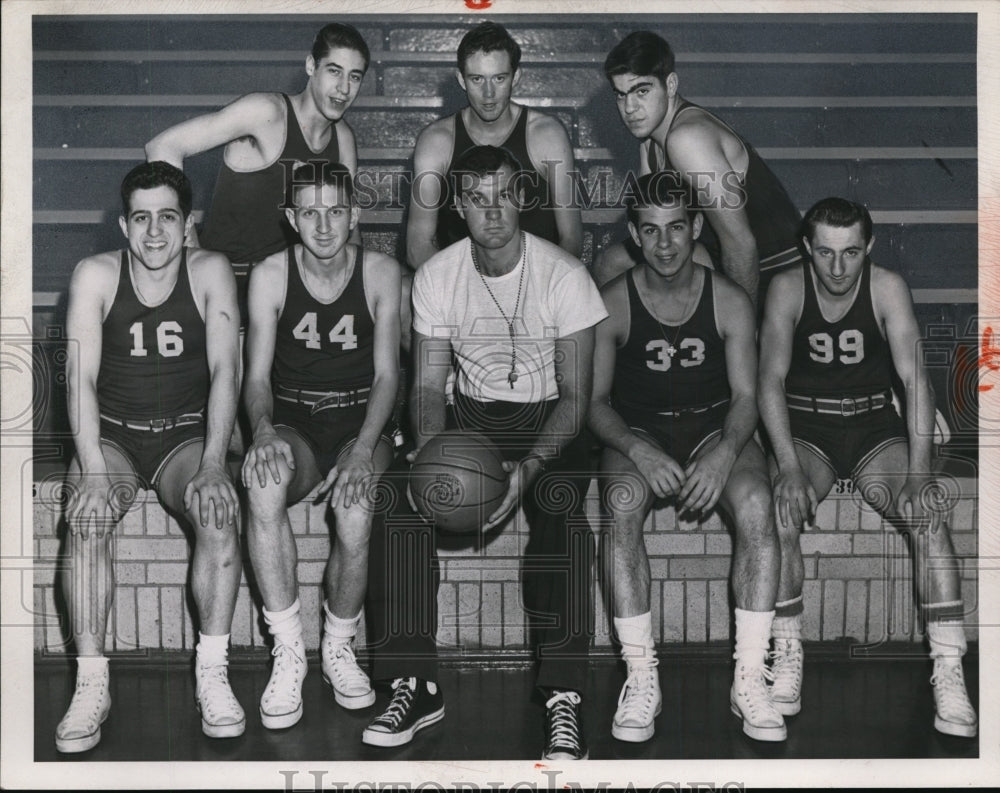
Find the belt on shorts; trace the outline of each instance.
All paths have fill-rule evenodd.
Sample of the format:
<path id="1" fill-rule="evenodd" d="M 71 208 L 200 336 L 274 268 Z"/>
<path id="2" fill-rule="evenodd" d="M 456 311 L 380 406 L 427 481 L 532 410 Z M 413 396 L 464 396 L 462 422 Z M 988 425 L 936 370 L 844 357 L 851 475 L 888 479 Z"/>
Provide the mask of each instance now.
<path id="1" fill-rule="evenodd" d="M 155 432 L 163 432 L 178 427 L 204 422 L 204 412 L 182 414 L 174 417 L 134 421 L 119 418 L 100 413 L 100 419 L 131 430 Z"/>
<path id="2" fill-rule="evenodd" d="M 675 417 L 686 416 L 706 412 L 726 404 L 731 400 L 724 399 L 712 404 L 691 408 L 686 408 L 676 411 L 658 411 L 656 415 L 667 417 Z"/>
<path id="3" fill-rule="evenodd" d="M 841 399 L 829 398 L 819 398 L 789 394 L 785 395 L 788 408 L 796 410 L 849 417 L 881 409 L 892 402 L 891 391 L 884 391 L 870 396 L 854 397 L 846 397 Z"/>
<path id="4" fill-rule="evenodd" d="M 290 402 L 311 408 L 310 414 L 313 415 L 320 411 L 328 409 L 352 407 L 367 404 L 372 388 L 366 387 L 342 391 L 314 391 L 303 389 L 299 389 L 278 385 L 275 389 L 275 397 L 284 401 Z"/>

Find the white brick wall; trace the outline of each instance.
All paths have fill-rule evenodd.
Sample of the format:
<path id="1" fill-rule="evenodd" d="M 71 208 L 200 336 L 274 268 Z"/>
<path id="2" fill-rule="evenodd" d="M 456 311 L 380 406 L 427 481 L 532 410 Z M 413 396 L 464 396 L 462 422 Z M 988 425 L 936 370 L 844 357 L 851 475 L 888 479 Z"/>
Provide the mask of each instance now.
<path id="1" fill-rule="evenodd" d="M 801 538 L 806 571 L 804 627 L 807 640 L 853 639 L 874 645 L 887 640 L 920 640 L 919 624 L 912 593 L 912 570 L 905 541 L 872 510 L 860 507 L 853 495 L 828 497 L 819 507 L 815 528 Z M 151 493 L 142 493 L 117 530 L 115 545 L 117 588 L 107 647 L 119 652 L 142 648 L 193 648 L 196 633 L 185 586 L 191 546 L 178 524 L 162 510 Z M 715 515 L 701 523 L 678 522 L 672 507 L 655 511 L 645 524 L 653 580 L 652 607 L 655 638 L 662 642 L 725 640 L 730 634 L 729 572 L 732 538 Z M 446 647 L 524 649 L 526 634 L 518 581 L 519 555 L 528 538 L 522 514 L 484 550 L 442 550 L 439 641 Z M 52 652 L 65 652 L 65 618 L 56 608 L 55 588 L 61 533 L 61 513 L 42 487 L 34 505 L 36 646 Z M 321 583 L 330 540 L 323 506 L 301 503 L 290 512 L 298 546 L 300 592 L 307 645 L 318 647 L 321 622 Z M 976 585 L 977 513 L 974 479 L 962 479 L 960 496 L 951 514 L 952 535 L 962 566 L 962 583 L 971 639 L 978 601 Z M 232 644 L 237 647 L 265 647 L 258 607 L 253 601 L 244 574 L 232 626 Z M 610 646 L 609 624 L 594 570 L 597 647 Z M 592 489 L 587 508 L 593 526 L 598 527 L 596 493 Z"/>

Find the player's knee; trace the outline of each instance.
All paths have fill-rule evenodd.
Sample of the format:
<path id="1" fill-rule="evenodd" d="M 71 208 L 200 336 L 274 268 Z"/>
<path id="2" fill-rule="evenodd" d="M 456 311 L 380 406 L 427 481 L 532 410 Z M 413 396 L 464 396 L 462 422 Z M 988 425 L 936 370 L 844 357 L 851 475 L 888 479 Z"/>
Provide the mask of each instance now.
<path id="1" fill-rule="evenodd" d="M 246 489 L 248 506 L 252 513 L 271 513 L 285 509 L 287 493 L 294 477 L 294 471 L 287 466 L 283 460 L 278 459 L 278 482 L 269 470 L 265 472 L 263 484 L 255 471 Z"/>
<path id="2" fill-rule="evenodd" d="M 754 477 L 744 481 L 735 493 L 734 503 L 736 507 L 734 517 L 737 528 L 748 536 L 753 537 L 762 537 L 773 536 L 775 531 L 772 496 L 771 491 L 764 480 Z"/>
<path id="3" fill-rule="evenodd" d="M 366 500 L 362 500 L 346 508 L 340 503 L 333 509 L 335 518 L 337 538 L 347 548 L 363 548 L 367 547 L 371 532 L 373 515 L 370 504 Z"/>

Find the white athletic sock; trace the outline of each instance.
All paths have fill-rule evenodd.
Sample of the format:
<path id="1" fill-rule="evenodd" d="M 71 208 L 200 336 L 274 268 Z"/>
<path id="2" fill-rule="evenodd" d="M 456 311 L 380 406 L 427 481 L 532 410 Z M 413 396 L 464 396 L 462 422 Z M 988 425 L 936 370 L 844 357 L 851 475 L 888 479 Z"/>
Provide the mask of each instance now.
<path id="1" fill-rule="evenodd" d="M 927 634 L 931 649 L 930 658 L 946 658 L 959 659 L 966 653 L 967 645 L 962 623 L 931 621 L 927 623 Z"/>
<path id="2" fill-rule="evenodd" d="M 642 667 L 651 665 L 656 656 L 652 633 L 651 612 L 630 617 L 622 618 L 617 617 L 613 619 L 615 631 L 622 646 L 621 653 L 630 671 L 634 667 Z"/>
<path id="3" fill-rule="evenodd" d="M 772 624 L 771 635 L 777 639 L 793 639 L 801 641 L 802 637 L 801 614 L 790 617 L 781 617 L 775 616 Z"/>
<path id="4" fill-rule="evenodd" d="M 262 609 L 265 621 L 269 632 L 274 638 L 275 643 L 285 645 L 292 649 L 300 659 L 305 660 L 300 611 L 300 602 L 297 597 L 294 602 L 286 609 L 272 612 L 265 608 Z"/>
<path id="5" fill-rule="evenodd" d="M 199 640 L 196 649 L 197 666 L 213 666 L 228 664 L 228 646 L 230 634 L 214 635 L 207 635 L 199 632 Z"/>
<path id="6" fill-rule="evenodd" d="M 736 637 L 734 658 L 743 661 L 752 666 L 763 664 L 769 646 L 773 619 L 775 611 L 751 611 L 735 608 Z"/>
<path id="7" fill-rule="evenodd" d="M 362 615 L 360 611 L 355 617 L 346 619 L 338 617 L 334 614 L 329 607 L 328 601 L 324 601 L 323 607 L 325 615 L 324 626 L 324 639 L 330 641 L 334 644 L 348 644 L 355 637 Z"/>
<path id="8" fill-rule="evenodd" d="M 99 675 L 103 675 L 108 668 L 108 663 L 109 659 L 103 655 L 98 656 L 77 656 L 78 670 L 78 675 L 82 677 L 87 677 Z"/>

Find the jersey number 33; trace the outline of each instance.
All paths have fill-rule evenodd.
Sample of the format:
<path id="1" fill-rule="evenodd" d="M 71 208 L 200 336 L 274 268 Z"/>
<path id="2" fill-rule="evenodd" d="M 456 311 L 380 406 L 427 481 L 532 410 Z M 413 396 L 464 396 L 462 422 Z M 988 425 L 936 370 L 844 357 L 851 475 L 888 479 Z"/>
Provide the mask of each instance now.
<path id="1" fill-rule="evenodd" d="M 344 314 L 328 333 L 328 341 L 335 344 L 340 344 L 342 350 L 352 350 L 358 348 L 358 338 L 354 331 L 354 314 Z M 305 346 L 309 349 L 320 349 L 322 338 L 318 328 L 318 318 L 316 312 L 306 312 L 293 330 L 293 337 L 299 340 L 305 341 Z"/>

